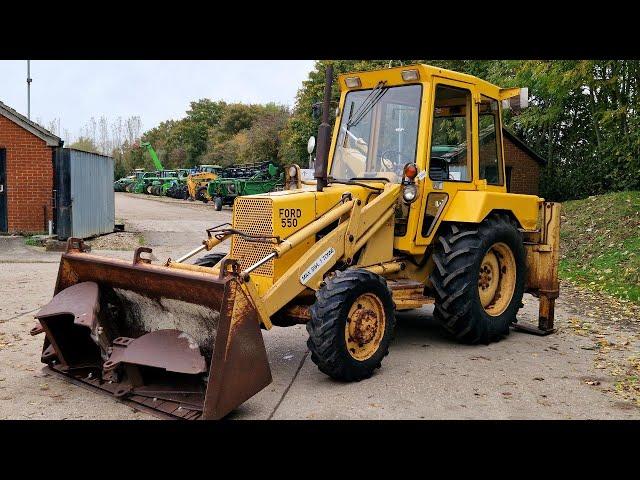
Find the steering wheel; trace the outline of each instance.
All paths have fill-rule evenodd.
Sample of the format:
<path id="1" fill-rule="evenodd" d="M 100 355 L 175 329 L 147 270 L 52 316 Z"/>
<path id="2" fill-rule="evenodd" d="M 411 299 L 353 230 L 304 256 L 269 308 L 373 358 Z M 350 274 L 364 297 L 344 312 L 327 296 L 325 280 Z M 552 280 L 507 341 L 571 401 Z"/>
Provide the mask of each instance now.
<path id="1" fill-rule="evenodd" d="M 401 174 L 404 166 L 407 162 L 403 161 L 403 157 L 410 158 L 401 151 L 389 149 L 382 152 L 379 158 L 381 165 L 389 171 L 397 174 Z M 397 160 L 391 160 L 386 158 L 386 154 L 397 154 Z"/>

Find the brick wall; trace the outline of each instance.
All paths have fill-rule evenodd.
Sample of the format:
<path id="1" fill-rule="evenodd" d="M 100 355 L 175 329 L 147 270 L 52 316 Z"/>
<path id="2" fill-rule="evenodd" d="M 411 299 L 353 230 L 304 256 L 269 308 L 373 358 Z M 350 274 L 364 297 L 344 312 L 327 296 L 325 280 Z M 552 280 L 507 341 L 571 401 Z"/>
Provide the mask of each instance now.
<path id="1" fill-rule="evenodd" d="M 52 148 L 47 146 L 45 142 L 0 114 L 0 148 L 6 149 L 6 159 L 7 177 L 5 186 L 7 195 L 8 231 L 14 233 L 27 233 L 44 232 L 49 219 L 52 219 L 52 197 L 53 181 Z M 47 214 L 45 218 L 45 206 Z"/>
<path id="2" fill-rule="evenodd" d="M 511 192 L 514 193 L 538 195 L 539 191 L 540 164 L 525 151 L 520 148 L 515 144 L 504 134 L 503 139 L 505 158 L 505 167 L 512 166 L 511 179 Z"/>

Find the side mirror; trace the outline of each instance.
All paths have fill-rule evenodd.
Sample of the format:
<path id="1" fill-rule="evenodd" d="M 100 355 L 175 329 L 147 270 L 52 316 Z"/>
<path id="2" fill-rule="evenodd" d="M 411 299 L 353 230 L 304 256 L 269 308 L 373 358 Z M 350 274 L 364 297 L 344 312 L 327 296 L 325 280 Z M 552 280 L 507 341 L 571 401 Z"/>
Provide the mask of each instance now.
<path id="1" fill-rule="evenodd" d="M 315 148 L 316 144 L 316 139 L 314 136 L 310 136 L 308 140 L 307 146 L 307 150 L 308 154 L 312 154 Z"/>

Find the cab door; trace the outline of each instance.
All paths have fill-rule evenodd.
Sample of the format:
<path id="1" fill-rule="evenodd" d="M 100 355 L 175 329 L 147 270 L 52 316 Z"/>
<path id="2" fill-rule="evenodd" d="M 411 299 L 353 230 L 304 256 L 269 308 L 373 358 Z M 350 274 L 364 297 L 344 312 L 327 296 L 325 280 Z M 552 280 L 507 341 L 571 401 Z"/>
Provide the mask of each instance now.
<path id="1" fill-rule="evenodd" d="M 476 190 L 474 180 L 477 176 L 477 154 L 475 150 L 474 133 L 477 128 L 476 102 L 473 100 L 477 97 L 474 85 L 459 81 L 434 76 L 432 85 L 431 118 L 431 127 L 428 133 L 426 170 L 423 175 L 425 184 L 418 221 L 415 244 L 421 246 L 430 244 L 446 211 L 457 191 L 466 190 Z"/>

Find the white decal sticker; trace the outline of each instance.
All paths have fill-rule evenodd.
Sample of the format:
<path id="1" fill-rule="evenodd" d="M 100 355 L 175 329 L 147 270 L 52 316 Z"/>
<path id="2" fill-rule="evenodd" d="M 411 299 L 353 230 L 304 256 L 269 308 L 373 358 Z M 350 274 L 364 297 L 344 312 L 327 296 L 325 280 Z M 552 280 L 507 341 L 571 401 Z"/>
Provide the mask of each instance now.
<path id="1" fill-rule="evenodd" d="M 416 178 L 419 180 L 423 180 L 427 175 L 427 174 L 426 170 L 424 170 L 419 172 Z"/>
<path id="2" fill-rule="evenodd" d="M 336 252 L 334 248 L 330 247 L 318 258 L 313 262 L 310 266 L 300 277 L 300 281 L 304 286 L 314 275 Z"/>
<path id="3" fill-rule="evenodd" d="M 307 180 L 311 181 L 315 180 L 314 173 L 315 175 L 315 170 L 313 169 L 301 169 L 301 177 L 303 180 Z"/>

